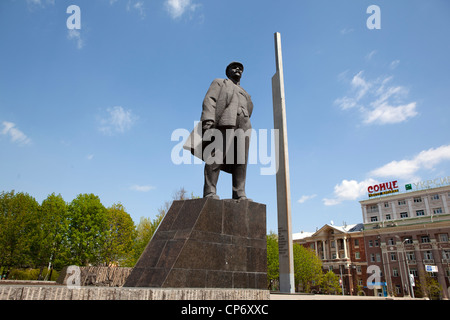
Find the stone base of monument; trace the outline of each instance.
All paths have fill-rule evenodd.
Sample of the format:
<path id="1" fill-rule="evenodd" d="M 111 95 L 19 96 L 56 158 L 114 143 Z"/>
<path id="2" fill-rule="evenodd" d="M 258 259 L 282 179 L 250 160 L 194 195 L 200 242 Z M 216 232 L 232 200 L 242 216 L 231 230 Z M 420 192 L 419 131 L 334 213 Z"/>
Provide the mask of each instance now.
<path id="1" fill-rule="evenodd" d="M 198 199 L 174 201 L 159 227 L 125 282 L 124 287 L 191 288 L 267 289 L 266 209 L 266 205 L 246 200 L 241 201 L 231 200 L 218 200 L 207 198 Z"/>

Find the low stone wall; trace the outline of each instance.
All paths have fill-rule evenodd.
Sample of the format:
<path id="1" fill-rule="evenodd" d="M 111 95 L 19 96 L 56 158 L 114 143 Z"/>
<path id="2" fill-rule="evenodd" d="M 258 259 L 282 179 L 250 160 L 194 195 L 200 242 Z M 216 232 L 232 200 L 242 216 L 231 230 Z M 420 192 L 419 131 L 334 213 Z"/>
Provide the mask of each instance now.
<path id="1" fill-rule="evenodd" d="M 72 289 L 66 286 L 31 286 L 9 285 L 4 285 L 0 287 L 0 300 L 270 300 L 270 294 L 268 290 L 248 289 L 207 289 L 203 288 L 199 289 L 168 288 L 164 289 L 158 288 L 128 288 L 98 287 L 83 287 Z"/>
<path id="2" fill-rule="evenodd" d="M 0 280 L 0 286 L 3 285 L 17 285 L 26 286 L 30 285 L 33 286 L 38 285 L 45 286 L 58 285 L 56 281 L 47 281 L 29 280 Z"/>

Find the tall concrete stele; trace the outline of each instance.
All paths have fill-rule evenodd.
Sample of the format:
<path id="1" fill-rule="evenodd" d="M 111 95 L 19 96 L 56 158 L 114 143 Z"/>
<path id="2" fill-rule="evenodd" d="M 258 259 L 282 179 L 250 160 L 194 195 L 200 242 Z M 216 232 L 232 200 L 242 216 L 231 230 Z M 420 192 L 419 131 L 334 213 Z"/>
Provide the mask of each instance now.
<path id="1" fill-rule="evenodd" d="M 280 292 L 287 293 L 295 293 L 294 276 L 293 247 L 291 221 L 291 207 L 290 188 L 289 167 L 288 148 L 286 118 L 284 82 L 282 59 L 281 40 L 280 33 L 274 33 L 275 43 L 276 67 L 276 72 L 272 79 L 273 108 L 274 116 L 274 129 L 279 131 L 275 138 L 279 140 L 274 142 L 279 146 L 274 149 L 278 151 L 277 160 L 277 171 L 276 175 L 277 195 L 278 225 L 279 261 Z"/>

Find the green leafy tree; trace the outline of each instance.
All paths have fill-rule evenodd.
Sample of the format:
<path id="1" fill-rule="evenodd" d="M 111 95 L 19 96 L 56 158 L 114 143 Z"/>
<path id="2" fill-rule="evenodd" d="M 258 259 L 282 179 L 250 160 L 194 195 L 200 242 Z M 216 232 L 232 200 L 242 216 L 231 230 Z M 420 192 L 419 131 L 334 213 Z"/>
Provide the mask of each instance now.
<path id="1" fill-rule="evenodd" d="M 320 285 L 321 291 L 327 294 L 341 294 L 342 292 L 341 285 L 340 287 L 339 281 L 339 277 L 334 272 L 330 271 L 328 271 L 323 277 L 321 282 Z"/>
<path id="2" fill-rule="evenodd" d="M 107 211 L 100 201 L 99 197 L 92 194 L 80 194 L 68 205 L 68 221 L 69 223 L 67 236 L 70 250 L 71 264 L 82 265 L 97 265 L 103 262 L 101 256 L 106 238 L 106 231 L 108 230 Z"/>
<path id="3" fill-rule="evenodd" d="M 296 287 L 301 286 L 304 292 L 311 292 L 311 286 L 316 283 L 320 283 L 322 276 L 322 264 L 320 260 L 316 255 L 315 252 L 296 243 L 293 246 L 294 263 L 294 267 L 295 283 Z"/>
<path id="4" fill-rule="evenodd" d="M 416 283 L 416 288 L 415 293 L 416 297 L 421 297 L 425 296 L 432 300 L 437 300 L 441 299 L 442 295 L 442 287 L 439 283 L 436 278 L 432 277 L 429 273 L 419 269 L 420 280 Z"/>
<path id="5" fill-rule="evenodd" d="M 105 238 L 102 255 L 105 265 L 127 265 L 133 255 L 133 245 L 136 234 L 135 224 L 130 216 L 126 211 L 122 204 L 118 203 L 113 205 L 107 209 L 107 229 L 105 233 Z"/>
<path id="6" fill-rule="evenodd" d="M 158 214 L 155 219 L 151 220 L 150 218 L 141 217 L 140 221 L 136 228 L 136 235 L 134 244 L 133 249 L 134 247 L 133 254 L 133 258 L 130 264 L 133 266 L 137 261 L 143 252 L 145 248 L 153 236 L 162 220 L 163 216 Z"/>
<path id="7" fill-rule="evenodd" d="M 41 279 L 42 277 L 44 267 L 51 266 L 50 277 L 55 263 L 60 269 L 64 263 L 64 252 L 66 248 L 66 244 L 65 240 L 68 229 L 67 210 L 67 205 L 61 195 L 56 195 L 52 193 L 41 204 L 39 212 L 39 218 L 35 225 L 35 229 L 33 241 L 33 257 L 34 265 L 40 269 L 38 278 Z"/>
<path id="8" fill-rule="evenodd" d="M 37 214 L 39 207 L 39 203 L 32 197 L 25 193 L 18 193 L 12 192 L 2 192 L 0 195 L 0 266 L 4 267 L 8 269 L 13 266 L 24 266 L 32 263 L 30 258 L 31 246 L 31 240 L 33 236 L 34 228 L 37 218 Z"/>
<path id="9" fill-rule="evenodd" d="M 272 290 L 276 289 L 273 287 L 278 283 L 279 275 L 279 257 L 278 238 L 276 234 L 271 232 L 266 236 L 267 244 L 267 271 L 268 285 Z"/>

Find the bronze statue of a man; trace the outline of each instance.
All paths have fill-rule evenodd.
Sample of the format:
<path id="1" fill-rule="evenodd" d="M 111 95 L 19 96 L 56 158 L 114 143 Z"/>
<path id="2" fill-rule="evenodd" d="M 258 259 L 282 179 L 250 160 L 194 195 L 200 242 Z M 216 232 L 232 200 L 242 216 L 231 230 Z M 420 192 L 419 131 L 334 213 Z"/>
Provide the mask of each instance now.
<path id="1" fill-rule="evenodd" d="M 250 118 L 253 110 L 253 106 L 250 95 L 240 86 L 240 81 L 244 68 L 241 62 L 231 62 L 226 69 L 226 75 L 228 79 L 214 79 L 209 88 L 203 101 L 203 106 L 201 120 L 203 137 L 205 138 L 213 128 L 217 140 L 217 133 L 221 135 L 223 146 L 221 151 L 223 155 L 219 160 L 209 163 L 205 160 L 204 179 L 204 189 L 203 196 L 219 199 L 216 193 L 216 187 L 220 172 L 223 171 L 232 174 L 232 198 L 239 200 L 246 200 L 245 186 L 248 156 L 251 128 Z M 210 142 L 203 140 L 202 150 L 205 151 Z M 213 155 L 217 155 L 217 149 L 212 151 Z"/>

